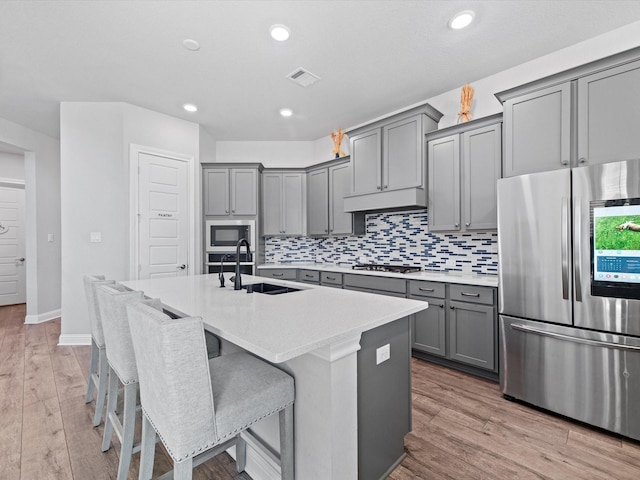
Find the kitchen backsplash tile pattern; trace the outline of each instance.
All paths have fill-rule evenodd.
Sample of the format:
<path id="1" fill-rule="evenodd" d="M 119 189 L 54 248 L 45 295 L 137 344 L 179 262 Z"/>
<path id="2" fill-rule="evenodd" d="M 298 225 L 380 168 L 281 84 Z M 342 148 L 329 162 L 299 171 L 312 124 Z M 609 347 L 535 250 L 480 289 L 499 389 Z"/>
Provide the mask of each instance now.
<path id="1" fill-rule="evenodd" d="M 353 264 L 359 262 L 396 264 L 421 266 L 424 270 L 437 271 L 453 271 L 468 274 L 485 274 L 496 275 L 498 270 L 497 232 L 484 232 L 453 234 L 432 234 L 427 232 L 428 218 L 426 209 L 418 211 L 368 214 L 366 218 L 366 234 L 362 236 L 331 237 L 327 238 L 293 237 L 271 237 L 266 239 L 265 250 L 266 263 L 314 262 L 340 264 Z"/>

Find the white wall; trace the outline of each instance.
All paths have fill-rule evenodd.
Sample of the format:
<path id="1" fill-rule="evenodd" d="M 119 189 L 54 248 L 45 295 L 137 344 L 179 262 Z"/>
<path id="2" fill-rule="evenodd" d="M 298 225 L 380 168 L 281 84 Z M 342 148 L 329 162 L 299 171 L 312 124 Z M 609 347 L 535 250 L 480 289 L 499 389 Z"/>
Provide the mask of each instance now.
<path id="1" fill-rule="evenodd" d="M 23 171 L 25 182 L 26 204 L 26 220 L 27 322 L 37 322 L 55 318 L 60 315 L 60 285 L 61 265 L 60 242 L 60 144 L 57 140 L 4 119 L 0 119 L 0 142 L 14 146 L 25 151 Z M 54 234 L 54 242 L 47 242 L 48 234 Z"/>
<path id="2" fill-rule="evenodd" d="M 110 278 L 120 280 L 129 278 L 130 222 L 129 197 L 129 149 L 132 144 L 193 156 L 197 166 L 199 145 L 197 124 L 185 121 L 123 103 L 62 102 L 61 106 L 61 130 L 62 226 L 63 239 L 62 250 L 62 328 L 60 344 L 87 343 L 90 339 L 90 329 L 87 318 L 82 279 L 84 274 L 103 274 Z M 90 243 L 90 232 L 102 232 L 102 243 Z"/>
<path id="3" fill-rule="evenodd" d="M 0 180 L 2 179 L 25 180 L 25 174 L 24 155 L 4 152 L 0 152 Z"/>

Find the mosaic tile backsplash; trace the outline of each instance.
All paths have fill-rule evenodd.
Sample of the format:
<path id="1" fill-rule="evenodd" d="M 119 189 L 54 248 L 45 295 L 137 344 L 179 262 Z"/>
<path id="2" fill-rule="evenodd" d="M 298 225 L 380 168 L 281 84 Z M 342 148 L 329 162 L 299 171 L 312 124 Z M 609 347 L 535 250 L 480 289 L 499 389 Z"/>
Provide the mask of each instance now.
<path id="1" fill-rule="evenodd" d="M 370 214 L 366 216 L 366 234 L 361 236 L 330 237 L 326 238 L 296 237 L 270 237 L 265 240 L 265 259 L 267 263 L 313 262 L 337 264 L 378 263 L 421 266 L 423 270 L 444 272 L 448 271 L 469 274 L 479 274 L 498 275 L 497 233 L 493 231 L 455 234 L 433 234 L 427 232 L 428 218 L 427 209 L 418 211 Z"/>

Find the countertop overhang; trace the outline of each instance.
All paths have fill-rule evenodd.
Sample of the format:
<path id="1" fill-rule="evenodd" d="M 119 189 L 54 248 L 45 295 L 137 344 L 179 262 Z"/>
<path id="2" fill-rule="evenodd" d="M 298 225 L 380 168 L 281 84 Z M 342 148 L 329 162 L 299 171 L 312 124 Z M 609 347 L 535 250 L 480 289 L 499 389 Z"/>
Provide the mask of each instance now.
<path id="1" fill-rule="evenodd" d="M 144 291 L 147 296 L 159 298 L 167 309 L 181 316 L 201 316 L 206 329 L 226 340 L 273 363 L 280 363 L 321 348 L 347 340 L 366 331 L 426 309 L 427 302 L 304 284 L 283 280 L 269 279 L 268 283 L 296 287 L 301 291 L 277 295 L 254 293 L 248 294 L 246 290 L 234 290 L 230 281 L 224 289 L 220 287 L 217 275 L 198 275 L 192 276 L 125 281 L 120 282 L 130 288 Z M 242 275 L 242 285 L 265 282 L 264 277 Z"/>

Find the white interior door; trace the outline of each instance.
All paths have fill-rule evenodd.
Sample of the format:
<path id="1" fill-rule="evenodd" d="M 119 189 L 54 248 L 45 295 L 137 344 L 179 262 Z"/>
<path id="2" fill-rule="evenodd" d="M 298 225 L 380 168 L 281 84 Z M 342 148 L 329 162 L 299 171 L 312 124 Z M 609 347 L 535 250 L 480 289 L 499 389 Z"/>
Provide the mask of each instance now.
<path id="1" fill-rule="evenodd" d="M 189 204 L 188 163 L 182 160 L 163 156 L 140 152 L 138 156 L 139 173 L 138 178 L 138 279 L 187 275 L 189 267 Z"/>
<path id="2" fill-rule="evenodd" d="M 25 247 L 25 237 L 24 232 L 25 192 L 23 188 L 0 187 L 0 305 L 12 305 L 26 302 Z"/>

